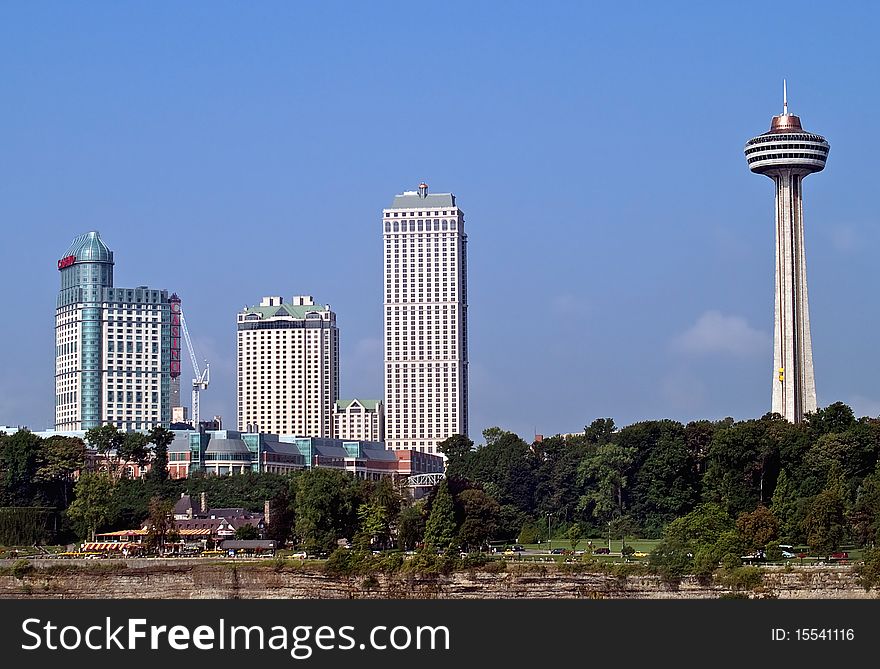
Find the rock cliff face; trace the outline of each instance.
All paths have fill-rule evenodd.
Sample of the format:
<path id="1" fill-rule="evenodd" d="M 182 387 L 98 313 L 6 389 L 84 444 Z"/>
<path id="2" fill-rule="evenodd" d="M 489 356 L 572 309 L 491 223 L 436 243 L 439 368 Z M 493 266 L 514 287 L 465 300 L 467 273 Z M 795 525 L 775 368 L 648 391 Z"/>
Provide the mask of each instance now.
<path id="1" fill-rule="evenodd" d="M 200 564 L 191 562 L 164 564 L 131 561 L 127 564 L 107 564 L 80 566 L 36 563 L 36 568 L 12 574 L 8 568 L 0 577 L 0 598 L 61 598 L 84 599 L 124 598 L 165 599 L 267 599 L 276 598 L 299 599 L 337 598 L 346 599 L 377 598 L 406 599 L 574 599 L 699 599 L 735 596 L 755 598 L 802 599 L 877 599 L 880 595 L 876 590 L 865 591 L 850 567 L 832 567 L 768 570 L 757 586 L 744 590 L 687 577 L 676 585 L 665 584 L 656 576 L 617 576 L 601 573 L 566 573 L 550 570 L 543 573 L 516 570 L 515 566 L 503 573 L 463 572 L 446 576 L 378 575 L 371 577 L 328 577 L 316 571 L 289 568 L 277 569 L 268 564 Z"/>

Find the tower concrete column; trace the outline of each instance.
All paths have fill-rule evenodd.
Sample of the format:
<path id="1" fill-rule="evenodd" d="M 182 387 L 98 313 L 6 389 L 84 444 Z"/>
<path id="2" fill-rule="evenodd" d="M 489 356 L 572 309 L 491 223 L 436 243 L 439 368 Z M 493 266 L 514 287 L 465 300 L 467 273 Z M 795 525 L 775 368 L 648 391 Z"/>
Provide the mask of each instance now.
<path id="1" fill-rule="evenodd" d="M 751 171 L 771 177 L 775 185 L 776 231 L 774 365 L 772 381 L 772 410 L 792 422 L 801 422 L 805 414 L 817 411 L 817 398 L 813 367 L 804 243 L 803 203 L 802 184 L 805 176 L 823 170 L 830 147 L 824 137 L 803 131 L 799 117 L 788 112 L 786 94 L 782 114 L 773 117 L 770 130 L 748 141 L 744 152 Z"/>

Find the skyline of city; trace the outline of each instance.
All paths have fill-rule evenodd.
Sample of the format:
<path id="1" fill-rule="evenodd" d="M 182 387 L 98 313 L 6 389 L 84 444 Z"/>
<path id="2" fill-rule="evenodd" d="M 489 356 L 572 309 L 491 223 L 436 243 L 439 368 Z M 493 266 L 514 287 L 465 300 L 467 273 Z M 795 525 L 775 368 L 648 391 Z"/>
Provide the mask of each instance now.
<path id="1" fill-rule="evenodd" d="M 389 7 L 359 8 L 340 15 L 324 9 L 292 10 L 275 4 L 261 17 L 186 8 L 170 23 L 157 13 L 103 14 L 88 8 L 72 12 L 4 7 L 3 36 L 12 58 L 1 78 L 18 96 L 0 114 L 8 139 L 0 169 L 0 220 L 13 222 L 0 256 L 7 284 L 23 276 L 23 289 L 10 291 L 1 331 L 0 422 L 51 425 L 51 299 L 59 250 L 49 242 L 96 228 L 125 259 L 117 283 L 173 289 L 182 296 L 199 358 L 211 360 L 212 388 L 203 394 L 203 416 L 235 417 L 234 348 L 229 316 L 271 291 L 316 295 L 340 314 L 341 397 L 382 397 L 381 246 L 374 223 L 389 194 L 425 182 L 463 198 L 470 221 L 470 435 L 495 424 L 522 434 L 578 431 L 596 416 L 612 416 L 619 425 L 650 418 L 754 418 L 768 411 L 767 370 L 772 354 L 773 306 L 768 290 L 773 274 L 770 188 L 744 170 L 741 143 L 778 111 L 782 77 L 788 77 L 790 104 L 835 143 L 835 160 L 807 191 L 811 327 L 820 405 L 845 400 L 859 415 L 880 413 L 879 364 L 872 345 L 880 317 L 868 309 L 879 274 L 870 252 L 880 234 L 869 197 L 876 137 L 865 131 L 878 94 L 862 84 L 868 71 L 871 20 L 856 24 L 823 12 L 791 17 L 792 34 L 808 33 L 817 20 L 827 27 L 828 47 L 820 52 L 777 43 L 750 53 L 737 37 L 752 24 L 749 11 L 701 8 L 659 32 L 660 8 L 547 11 L 517 7 L 501 14 L 479 7 L 447 12 L 425 7 L 419 18 L 450 37 L 450 44 L 423 44 Z M 607 29 L 586 42 L 575 28 L 599 20 Z M 330 46 L 329 26 L 345 34 L 345 50 Z"/>

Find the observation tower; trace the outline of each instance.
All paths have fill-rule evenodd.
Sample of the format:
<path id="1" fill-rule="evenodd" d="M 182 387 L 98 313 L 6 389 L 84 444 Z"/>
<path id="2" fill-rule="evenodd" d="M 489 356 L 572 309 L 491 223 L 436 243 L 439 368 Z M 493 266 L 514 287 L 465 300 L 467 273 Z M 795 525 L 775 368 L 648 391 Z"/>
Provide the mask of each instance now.
<path id="1" fill-rule="evenodd" d="M 786 86 L 784 82 L 782 114 L 772 117 L 770 131 L 748 140 L 744 150 L 750 171 L 770 177 L 775 185 L 776 258 L 775 288 L 774 365 L 772 385 L 772 411 L 795 423 L 801 422 L 805 413 L 815 412 L 817 408 L 810 330 L 805 251 L 804 247 L 802 182 L 805 176 L 824 169 L 830 146 L 823 136 L 803 131 L 799 117 L 788 111 Z"/>

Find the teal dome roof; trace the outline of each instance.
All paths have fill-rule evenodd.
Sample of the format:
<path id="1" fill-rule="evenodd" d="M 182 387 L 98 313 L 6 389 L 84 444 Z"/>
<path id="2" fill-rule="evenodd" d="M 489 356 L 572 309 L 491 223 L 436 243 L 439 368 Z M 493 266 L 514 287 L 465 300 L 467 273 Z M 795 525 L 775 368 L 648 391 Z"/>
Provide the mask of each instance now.
<path id="1" fill-rule="evenodd" d="M 75 256 L 78 261 L 113 262 L 113 253 L 101 239 L 98 231 L 92 231 L 76 238 L 71 245 L 64 256 Z"/>

